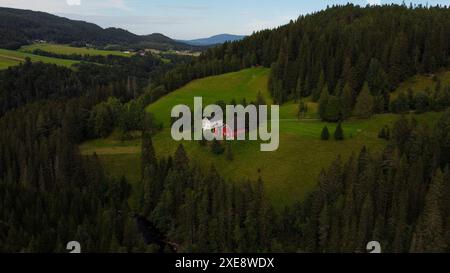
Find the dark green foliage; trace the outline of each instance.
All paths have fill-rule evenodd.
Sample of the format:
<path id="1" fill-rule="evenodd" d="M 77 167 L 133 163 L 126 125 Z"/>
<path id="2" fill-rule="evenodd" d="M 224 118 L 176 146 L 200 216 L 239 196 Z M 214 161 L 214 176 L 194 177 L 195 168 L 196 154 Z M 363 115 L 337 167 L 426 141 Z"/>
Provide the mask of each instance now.
<path id="1" fill-rule="evenodd" d="M 384 126 L 380 131 L 378 135 L 378 137 L 382 139 L 389 140 L 390 138 L 390 128 L 388 126 Z"/>
<path id="2" fill-rule="evenodd" d="M 441 8 L 426 8 L 408 9 L 399 5 L 364 8 L 347 5 L 300 18 L 295 22 L 273 31 L 262 31 L 245 40 L 213 48 L 190 64 L 185 62 L 166 73 L 167 68 L 153 70 L 147 67 L 134 72 L 127 64 L 114 67 L 83 64 L 75 71 L 39 64 L 26 64 L 0 73 L 1 102 L 0 139 L 0 252 L 63 252 L 67 241 L 79 240 L 86 252 L 115 252 L 172 251 L 175 246 L 179 252 L 268 252 L 273 251 L 364 252 L 367 241 L 376 240 L 382 242 L 383 252 L 448 252 L 450 245 L 450 175 L 448 169 L 450 162 L 450 112 L 445 112 L 432 129 L 402 117 L 392 128 L 382 128 L 380 136 L 390 141 L 383 153 L 372 154 L 366 147 L 345 162 L 339 157 L 318 177 L 318 187 L 300 203 L 280 210 L 274 210 L 265 196 L 262 181 L 225 181 L 216 169 L 200 170 L 188 157 L 184 147 L 180 145 L 173 157 L 156 158 L 151 136 L 157 126 L 149 117 L 142 114 L 143 107 L 166 93 L 194 78 L 237 70 L 254 65 L 273 66 L 269 83 L 274 101 L 279 102 L 311 95 L 320 100 L 319 111 L 322 118 L 332 120 L 350 117 L 355 102 L 355 115 L 363 117 L 385 110 L 389 99 L 388 91 L 406 77 L 418 72 L 429 72 L 448 65 L 448 10 Z M 113 179 L 105 172 L 96 156 L 80 156 L 76 144 L 90 137 L 108 135 L 116 127 L 125 132 L 142 128 L 142 182 L 132 189 L 124 178 Z M 434 90 L 400 95 L 390 106 L 394 112 L 440 110 L 450 105 L 449 87 L 439 86 Z M 143 214 L 162 234 L 163 246 L 152 243 L 146 247 L 133 213 Z M 210 149 L 217 154 L 225 153 L 228 161 L 233 155 L 229 144 L 225 149 L 219 141 L 213 141 Z M 136 208 L 130 209 L 128 201 L 131 190 L 142 193 Z M 339 122 L 333 136 L 337 140 L 344 139 L 343 125 Z M 140 93 L 149 73 L 152 83 L 142 97 L 135 99 Z M 330 137 L 327 127 L 322 130 L 322 140 Z M 259 94 L 257 104 L 264 103 Z M 50 84 L 48 92 L 43 87 Z"/>
<path id="3" fill-rule="evenodd" d="M 175 165 L 156 175 L 162 181 L 164 186 L 163 190 L 157 198 L 157 204 L 151 214 L 151 218 L 160 230 L 166 233 L 170 242 L 177 245 L 179 252 L 259 252 L 271 250 L 272 241 L 278 239 L 272 224 L 276 219 L 272 208 L 265 197 L 261 179 L 254 182 L 230 183 L 222 179 L 213 166 L 208 170 L 199 170 L 195 167 L 179 168 Z M 179 148 L 173 161 L 190 161 L 183 154 L 183 148 Z"/>
<path id="4" fill-rule="evenodd" d="M 404 125 L 404 130 L 393 130 L 392 135 L 393 143 L 387 147 L 381 155 L 376 155 L 363 148 L 357 157 L 353 156 L 343 164 L 339 158 L 328 169 L 320 174 L 318 187 L 303 203 L 291 211 L 292 215 L 296 215 L 297 225 L 291 229 L 293 236 L 290 240 L 300 244 L 302 250 L 321 252 L 366 252 L 365 248 L 368 241 L 376 240 L 381 243 L 383 252 L 448 252 L 449 239 L 448 235 L 449 221 L 448 222 L 449 210 L 448 168 L 442 169 L 438 159 L 447 144 L 441 142 L 449 133 L 450 127 L 446 127 L 444 135 L 442 130 L 444 126 L 440 125 L 434 130 L 430 130 L 413 121 L 402 119 L 398 123 Z M 450 116 L 448 110 L 439 120 L 438 124 L 449 124 Z M 425 140 L 431 138 L 436 139 L 439 145 Z M 415 143 L 422 143 L 418 147 Z M 399 143 L 400 138 L 404 143 Z"/>
<path id="5" fill-rule="evenodd" d="M 222 144 L 218 140 L 214 139 L 211 144 L 211 150 L 214 154 L 219 155 L 224 153 L 225 149 Z"/>
<path id="6" fill-rule="evenodd" d="M 444 190 L 443 177 L 442 171 L 438 169 L 431 182 L 430 187 L 426 196 L 424 209 L 419 219 L 410 249 L 413 252 L 430 252 L 434 253 L 439 252 L 444 252 L 447 248 L 447 243 L 444 236 L 444 221 L 442 207 L 442 203 Z"/>
<path id="7" fill-rule="evenodd" d="M 328 126 L 325 126 L 322 131 L 321 134 L 321 140 L 329 140 L 330 134 L 329 136 L 329 131 L 327 127 Z"/>
<path id="8" fill-rule="evenodd" d="M 66 123 L 72 119 L 67 117 L 70 109 L 75 116 L 83 114 L 82 105 L 79 100 L 66 103 L 56 102 L 45 102 L 32 104 L 9 112 L 0 119 L 0 147 L 0 199 L 2 203 L 0 207 L 0 218 L 3 222 L 0 226 L 0 252 L 66 252 L 66 243 L 74 240 L 82 242 L 82 252 L 146 251 L 140 232 L 136 232 L 136 224 L 128 206 L 128 200 L 131 190 L 130 186 L 124 178 L 116 179 L 109 178 L 96 155 L 86 157 L 80 155 L 77 147 L 71 140 Z"/>
<path id="9" fill-rule="evenodd" d="M 390 106 L 390 110 L 395 113 L 404 113 L 410 110 L 409 100 L 405 93 L 400 93 L 400 94 L 397 99 L 392 101 Z"/>
<path id="10" fill-rule="evenodd" d="M 230 161 L 232 161 L 234 158 L 234 156 L 231 145 L 228 141 L 226 147 L 226 159 Z"/>
<path id="11" fill-rule="evenodd" d="M 328 97 L 323 115 L 324 116 L 321 116 L 323 120 L 333 122 L 337 121 L 341 119 L 340 102 L 338 97 L 332 95 Z"/>
<path id="12" fill-rule="evenodd" d="M 346 83 L 343 89 L 342 93 L 340 97 L 342 119 L 346 119 L 351 116 L 353 108 L 354 99 L 353 98 L 353 92 L 349 84 L 347 83 Z"/>
<path id="13" fill-rule="evenodd" d="M 344 133 L 343 131 L 341 122 L 339 122 L 334 133 L 334 139 L 340 141 L 338 140 L 343 140 L 344 138 Z"/>
<path id="14" fill-rule="evenodd" d="M 356 102 L 353 114 L 358 117 L 363 118 L 369 118 L 373 114 L 374 106 L 374 99 L 372 95 L 371 94 L 367 81 L 364 85 L 362 90 L 358 96 Z"/>
<path id="15" fill-rule="evenodd" d="M 320 96 L 318 109 L 318 113 L 321 118 L 323 118 L 324 117 L 327 110 L 327 107 L 329 98 L 329 94 L 327 85 L 325 85 Z"/>
<path id="16" fill-rule="evenodd" d="M 184 50 L 198 49 L 202 47 L 191 46 L 171 39 L 161 34 L 153 34 L 142 36 L 137 35 L 120 28 L 108 28 L 104 29 L 94 24 L 81 21 L 71 20 L 46 13 L 7 8 L 0 8 L 0 15 L 3 20 L 0 22 L 0 30 L 3 34 L 0 40 L 0 44 L 2 48 L 7 48 L 16 49 L 23 45 L 35 40 L 44 40 L 64 44 L 70 44 L 74 46 L 84 46 L 88 44 L 99 46 L 116 45 L 118 50 L 126 50 L 130 47 L 141 48 L 153 48 L 161 50 L 166 50 L 171 49 Z"/>
<path id="17" fill-rule="evenodd" d="M 343 6 L 334 6 L 318 13 L 299 17 L 296 21 L 273 30 L 260 31 L 241 41 L 228 43 L 207 50 L 198 60 L 187 65 L 178 66 L 166 74 L 154 79 L 152 83 L 153 88 L 163 85 L 166 90 L 171 91 L 194 79 L 238 70 L 258 65 L 272 68 L 269 80 L 269 88 L 274 101 L 280 104 L 288 100 L 312 95 L 313 101 L 319 101 L 324 85 L 328 86 L 330 95 L 341 96 L 333 91 L 340 91 L 347 83 L 353 92 L 351 102 L 346 104 L 345 116 L 349 113 L 348 105 L 352 105 L 367 80 L 371 93 L 376 99 L 375 112 L 383 112 L 388 110 L 388 95 L 401 81 L 414 74 L 432 72 L 439 68 L 448 67 L 448 54 L 450 50 L 446 37 L 450 36 L 449 29 L 450 20 L 447 15 L 447 8 L 441 7 L 426 8 L 422 6 L 412 8 L 396 5 L 388 5 L 364 8 L 351 4 Z"/>
<path id="18" fill-rule="evenodd" d="M 368 83 L 369 89 L 371 90 L 371 94 L 374 96 L 383 95 L 384 91 L 389 89 L 388 83 L 387 76 L 383 68 L 381 63 L 377 59 L 373 58 L 370 62 L 367 73 L 366 79 Z"/>
<path id="19" fill-rule="evenodd" d="M 300 99 L 298 107 L 298 118 L 301 119 L 299 118 L 304 118 L 306 113 L 308 112 L 308 106 L 304 101 L 303 99 Z"/>

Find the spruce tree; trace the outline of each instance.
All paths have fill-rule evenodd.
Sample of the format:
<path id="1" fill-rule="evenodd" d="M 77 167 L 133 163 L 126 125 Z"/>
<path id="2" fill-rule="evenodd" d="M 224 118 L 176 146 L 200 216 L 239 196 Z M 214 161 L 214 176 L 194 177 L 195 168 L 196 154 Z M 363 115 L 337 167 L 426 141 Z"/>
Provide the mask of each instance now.
<path id="1" fill-rule="evenodd" d="M 307 111 L 308 111 L 308 107 L 306 103 L 305 103 L 303 99 L 300 99 L 298 107 L 298 119 L 303 118 L 304 118 Z"/>
<path id="2" fill-rule="evenodd" d="M 339 100 L 336 96 L 332 95 L 328 97 L 327 103 L 325 107 L 325 111 L 323 114 L 322 119 L 333 122 L 338 121 L 341 117 L 340 108 L 340 104 Z"/>
<path id="3" fill-rule="evenodd" d="M 339 122 L 336 128 L 334 135 L 335 140 L 343 140 L 344 138 L 344 133 L 343 131 L 341 122 Z"/>
<path id="4" fill-rule="evenodd" d="M 369 87 L 367 82 L 365 82 L 363 88 L 358 97 L 356 103 L 354 111 L 354 115 L 361 118 L 367 118 L 371 117 L 373 113 L 374 101 L 373 97 L 370 92 Z"/>
<path id="5" fill-rule="evenodd" d="M 325 126 L 322 131 L 321 134 L 321 139 L 324 140 L 329 140 L 329 131 L 327 127 L 328 126 Z"/>
<path id="6" fill-rule="evenodd" d="M 425 206 L 416 229 L 411 251 L 416 252 L 441 252 L 445 251 L 447 246 L 445 240 L 443 217 L 441 208 L 443 193 L 443 176 L 442 171 L 438 169 L 431 182 L 425 201 Z"/>
<path id="7" fill-rule="evenodd" d="M 349 118 L 351 115 L 353 107 L 353 92 L 349 84 L 347 82 L 344 86 L 340 99 L 341 104 L 341 108 L 342 118 L 345 119 Z"/>
<path id="8" fill-rule="evenodd" d="M 312 96 L 312 100 L 315 102 L 317 102 L 323 93 L 326 83 L 325 78 L 324 71 L 322 70 L 319 77 L 318 82 L 315 89 L 314 90 Z M 328 93 L 328 89 L 327 87 L 327 91 Z"/>
<path id="9" fill-rule="evenodd" d="M 327 110 L 328 98 L 329 98 L 328 87 L 329 86 L 325 85 L 320 96 L 319 104 L 318 109 L 319 116 L 323 119 L 326 111 Z"/>

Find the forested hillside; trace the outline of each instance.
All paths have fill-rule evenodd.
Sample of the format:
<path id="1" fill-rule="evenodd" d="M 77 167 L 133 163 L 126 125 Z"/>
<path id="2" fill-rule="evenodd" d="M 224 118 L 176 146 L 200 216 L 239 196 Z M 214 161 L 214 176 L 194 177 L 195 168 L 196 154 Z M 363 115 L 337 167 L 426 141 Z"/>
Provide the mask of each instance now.
<path id="1" fill-rule="evenodd" d="M 49 42 L 65 44 L 70 44 L 82 46 L 89 44 L 96 46 L 117 45 L 127 49 L 127 47 L 142 48 L 146 47 L 164 50 L 173 49 L 182 50 L 201 49 L 198 47 L 192 46 L 175 41 L 161 34 L 152 34 L 144 36 L 140 36 L 123 29 L 115 28 L 108 28 L 104 29 L 95 24 L 82 21 L 78 21 L 56 16 L 48 13 L 6 8 L 0 8 L 0 48 L 16 49 L 23 45 L 29 44 L 36 40 L 43 40 Z"/>
<path id="2" fill-rule="evenodd" d="M 349 4 L 310 14 L 277 29 L 261 31 L 240 41 L 212 48 L 197 58 L 174 56 L 169 61 L 150 55 L 129 57 L 76 55 L 80 63 L 68 68 L 26 60 L 19 65 L 0 72 L 0 252 L 65 252 L 68 241 L 79 241 L 86 252 L 364 252 L 368 241 L 380 241 L 383 252 L 450 252 L 450 90 L 448 85 L 450 21 L 450 9 L 441 7 L 373 6 L 363 8 Z M 185 145 L 172 142 L 167 125 L 172 104 L 188 101 L 196 94 L 205 95 L 205 102 L 264 105 L 272 102 L 280 104 L 280 152 L 262 156 L 244 141 L 234 146 L 224 141 L 197 141 Z M 132 44 L 150 41 L 120 29 L 107 29 L 46 14 L 0 8 L 0 45 L 15 47 L 34 39 L 44 39 L 62 43 Z M 128 139 L 138 148 L 137 161 L 126 162 L 140 167 L 132 184 L 122 173 L 114 176 L 97 154 L 81 155 L 79 145 L 91 139 L 97 144 L 116 133 L 118 146 L 126 146 Z M 290 203 L 271 198 L 269 191 L 290 192 L 301 184 L 302 196 L 289 197 Z M 257 66 L 264 66 L 194 82 L 155 102 L 191 80 Z M 235 172 L 246 171 L 253 176 L 223 177 L 218 170 L 235 167 Z M 318 177 L 306 187 L 307 179 L 300 180 L 299 172 L 305 172 L 317 169 Z M 423 89 L 403 81 L 411 76 L 428 82 Z M 155 35 L 156 43 L 171 43 L 164 36 Z M 210 159 L 220 159 L 222 165 L 217 168 Z M 190 158 L 191 151 L 197 151 L 196 158 Z M 57 58 L 62 55 L 40 52 Z M 282 173 L 282 180 L 271 174 Z"/>
<path id="3" fill-rule="evenodd" d="M 179 251 L 186 252 L 266 252 L 302 251 L 313 252 L 364 252 L 368 241 L 380 241 L 384 252 L 448 252 L 450 248 L 450 175 L 448 167 L 450 160 L 450 147 L 448 143 L 450 120 L 450 112 L 446 111 L 432 129 L 412 119 L 400 118 L 393 127 L 391 140 L 382 154 L 373 154 L 367 146 L 344 162 L 339 155 L 327 170 L 323 170 L 318 179 L 318 187 L 303 202 L 280 211 L 275 210 L 267 200 L 261 181 L 250 183 L 245 181 L 237 186 L 224 183 L 214 168 L 205 175 L 190 164 L 183 147 L 179 146 L 174 159 L 156 160 L 150 135 L 144 135 L 142 148 L 143 184 L 142 197 L 143 213 L 151 219 L 179 245 Z"/>
<path id="4" fill-rule="evenodd" d="M 192 79 L 233 71 L 252 66 L 262 65 L 271 68 L 270 90 L 275 101 L 281 103 L 294 99 L 310 96 L 318 102 L 322 94 L 329 94 L 332 100 L 339 101 L 341 105 L 333 119 L 345 118 L 354 108 L 360 93 L 366 82 L 368 91 L 374 102 L 371 111 L 377 113 L 390 111 L 390 101 L 389 94 L 397 85 L 408 77 L 420 73 L 428 73 L 450 66 L 450 12 L 448 8 L 433 7 L 377 6 L 363 8 L 349 4 L 345 6 L 332 7 L 326 10 L 300 17 L 289 24 L 273 30 L 261 31 L 239 42 L 227 43 L 222 46 L 211 49 L 201 56 L 197 62 L 185 67 L 180 67 L 167 75 L 160 83 L 169 91 L 181 86 Z"/>
<path id="5" fill-rule="evenodd" d="M 400 118 L 393 127 L 392 139 L 382 155 L 375 155 L 365 148 L 346 162 L 342 162 L 339 158 L 325 171 L 319 177 L 319 185 L 317 190 L 311 194 L 309 199 L 301 205 L 298 211 L 294 211 L 304 222 L 295 234 L 302 234 L 301 240 L 306 250 L 316 252 L 343 252 L 364 251 L 365 243 L 371 240 L 379 241 L 386 252 L 448 252 L 450 248 L 450 175 L 448 167 L 450 162 L 450 147 L 448 142 L 450 119 L 450 112 L 446 111 L 433 129 L 412 120 Z"/>

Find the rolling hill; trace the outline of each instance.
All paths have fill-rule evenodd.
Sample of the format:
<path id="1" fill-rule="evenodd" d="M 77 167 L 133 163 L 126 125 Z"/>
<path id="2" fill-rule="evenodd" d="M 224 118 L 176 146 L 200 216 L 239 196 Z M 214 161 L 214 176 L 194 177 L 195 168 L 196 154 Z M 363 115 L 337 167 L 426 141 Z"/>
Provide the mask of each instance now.
<path id="1" fill-rule="evenodd" d="M 0 8 L 0 48 L 16 49 L 23 45 L 29 44 L 36 40 L 42 40 L 55 43 L 82 45 L 90 44 L 101 47 L 108 45 L 117 45 L 125 47 L 144 48 L 153 48 L 163 50 L 175 49 L 176 50 L 200 50 L 201 48 L 181 43 L 171 39 L 161 34 L 153 34 L 142 36 L 134 34 L 126 30 L 118 28 L 108 28 L 104 29 L 95 24 L 82 21 L 72 20 L 47 13 L 33 11 L 8 8 Z"/>
<path id="2" fill-rule="evenodd" d="M 191 40 L 181 40 L 179 41 L 190 45 L 199 46 L 209 46 L 213 45 L 222 44 L 226 42 L 230 42 L 237 41 L 244 39 L 246 36 L 242 35 L 222 34 L 218 34 L 220 35 L 215 35 L 208 38 L 203 38 Z"/>

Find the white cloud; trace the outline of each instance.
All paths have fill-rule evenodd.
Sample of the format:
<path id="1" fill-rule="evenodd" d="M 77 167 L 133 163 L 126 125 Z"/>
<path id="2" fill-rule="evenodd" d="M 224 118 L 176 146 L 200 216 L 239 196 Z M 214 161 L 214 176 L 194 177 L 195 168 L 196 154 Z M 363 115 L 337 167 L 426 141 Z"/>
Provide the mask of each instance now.
<path id="1" fill-rule="evenodd" d="M 124 0 L 91 0 L 87 1 L 77 0 L 38 0 L 40 1 L 34 0 L 33 1 L 27 0 L 0 0 L 0 6 L 4 7 L 8 7 L 22 9 L 27 9 L 31 10 L 47 12 L 52 13 L 64 13 L 75 12 L 79 14 L 102 14 L 109 11 L 131 11 L 130 7 L 126 3 Z"/>
<path id="2" fill-rule="evenodd" d="M 67 0 L 67 4 L 70 6 L 80 6 L 81 4 L 81 0 Z"/>

